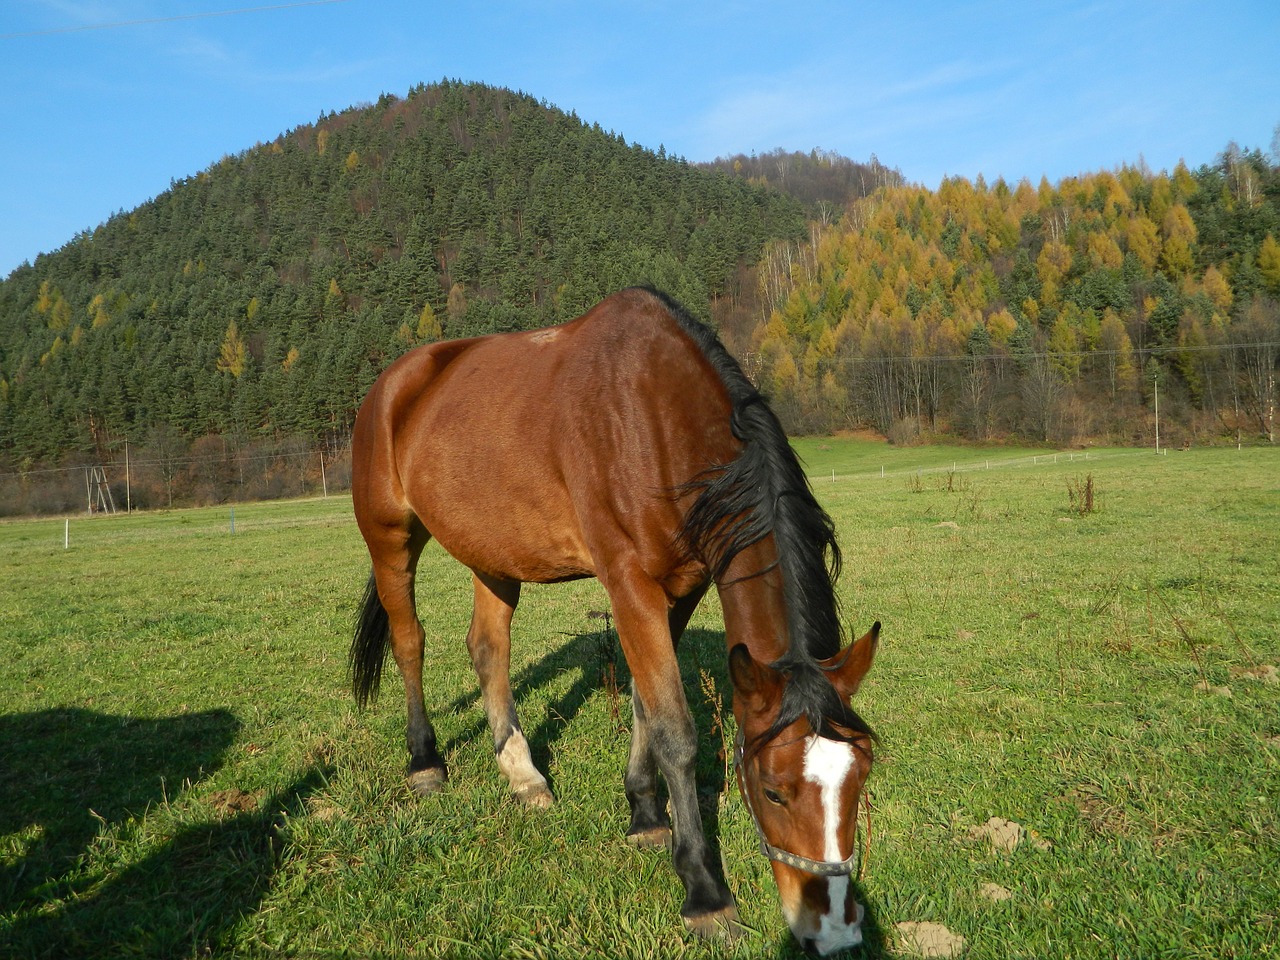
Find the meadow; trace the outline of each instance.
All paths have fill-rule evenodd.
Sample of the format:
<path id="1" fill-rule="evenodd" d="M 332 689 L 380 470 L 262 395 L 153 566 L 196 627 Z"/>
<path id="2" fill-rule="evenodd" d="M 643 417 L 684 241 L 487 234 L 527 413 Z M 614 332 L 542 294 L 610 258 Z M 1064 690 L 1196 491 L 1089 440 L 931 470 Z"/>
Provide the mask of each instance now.
<path id="1" fill-rule="evenodd" d="M 354 708 L 344 670 L 352 620 L 369 565 L 346 497 L 235 507 L 219 508 L 0 523 L 0 949 L 4 957 L 798 957 L 780 913 L 771 873 L 718 749 L 733 735 L 723 633 L 714 597 L 703 604 L 682 647 L 688 697 L 701 729 L 704 809 L 747 931 L 732 945 L 686 937 L 678 913 L 682 893 L 665 851 L 629 847 L 622 779 L 631 716 L 626 673 L 596 582 L 526 588 L 514 627 L 513 686 L 528 738 L 558 800 L 548 812 L 520 808 L 498 774 L 463 639 L 470 614 L 470 575 L 433 545 L 424 556 L 417 593 L 430 644 L 427 700 L 452 771 L 447 791 L 423 801 L 404 788 L 404 707 L 394 669 L 369 711 Z M 1060 452 L 928 447 L 904 449 L 838 437 L 798 441 L 820 499 L 836 519 L 846 562 L 838 590 L 851 633 L 884 622 L 880 655 L 855 704 L 881 736 L 872 778 L 869 852 L 858 888 L 867 913 L 865 958 L 911 956 L 910 924 L 941 924 L 972 958 L 1280 957 L 1280 483 L 1280 450 Z"/>

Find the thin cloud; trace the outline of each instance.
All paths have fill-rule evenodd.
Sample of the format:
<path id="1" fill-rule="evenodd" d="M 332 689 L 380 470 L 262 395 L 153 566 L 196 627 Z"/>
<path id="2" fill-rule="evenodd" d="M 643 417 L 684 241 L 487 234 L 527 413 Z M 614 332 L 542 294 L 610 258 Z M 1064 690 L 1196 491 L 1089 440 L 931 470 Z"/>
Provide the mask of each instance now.
<path id="1" fill-rule="evenodd" d="M 286 85 L 299 86 L 322 85 L 376 72 L 381 63 L 379 58 L 340 60 L 335 61 L 320 53 L 313 54 L 311 64 L 295 65 L 282 69 L 268 67 L 251 51 L 202 36 L 186 36 L 178 45 L 166 45 L 163 51 L 179 68 L 199 73 L 218 81 L 248 88 L 259 88 L 265 85 Z"/>
<path id="2" fill-rule="evenodd" d="M 706 109 L 692 129 L 699 131 L 694 139 L 706 155 L 770 149 L 783 144 L 790 149 L 824 148 L 858 152 L 889 156 L 887 141 L 988 113 L 990 109 L 988 82 L 1008 72 L 1008 64 L 978 64 L 962 60 L 933 65 L 929 70 L 885 82 L 878 78 L 878 65 L 865 63 L 856 68 L 838 64 L 781 77 L 754 77 L 746 89 L 732 91 Z"/>

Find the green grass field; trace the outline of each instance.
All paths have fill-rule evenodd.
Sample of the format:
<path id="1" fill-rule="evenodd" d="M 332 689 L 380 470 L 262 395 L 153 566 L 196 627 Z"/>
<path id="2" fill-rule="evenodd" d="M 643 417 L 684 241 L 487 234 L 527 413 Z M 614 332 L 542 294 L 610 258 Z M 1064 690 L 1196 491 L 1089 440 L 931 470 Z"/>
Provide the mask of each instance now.
<path id="1" fill-rule="evenodd" d="M 228 507 L 90 519 L 52 519 L 0 525 L 0 956 L 785 957 L 797 955 L 737 788 L 728 791 L 709 728 L 718 707 L 730 716 L 724 642 L 715 602 L 704 603 L 683 649 L 690 700 L 704 732 L 705 811 L 749 932 L 735 945 L 687 939 L 678 915 L 681 891 L 665 852 L 630 848 L 622 783 L 630 715 L 625 665 L 617 663 L 621 695 L 601 686 L 618 647 L 592 613 L 608 604 L 595 582 L 526 589 L 516 623 L 513 680 L 526 733 L 559 801 L 549 812 L 519 808 L 498 775 L 463 640 L 469 616 L 469 575 L 434 546 L 423 560 L 418 597 L 433 659 L 427 696 L 453 775 L 443 795 L 417 800 L 404 788 L 403 705 L 393 668 L 380 701 L 363 715 L 353 708 L 344 676 L 350 625 L 368 567 L 348 498 L 236 507 L 233 535 Z M 1280 685 L 1266 668 L 1280 661 L 1280 450 L 1096 451 L 1075 454 L 931 447 L 901 450 L 848 438 L 799 442 L 820 498 L 837 520 L 846 561 L 839 594 L 854 631 L 883 620 L 881 653 L 856 704 L 883 738 L 871 782 L 871 849 L 860 891 L 868 910 L 866 957 L 907 956 L 901 922 L 936 922 L 965 940 L 968 957 L 1280 957 Z M 1020 824 L 1018 847 L 1000 851 L 978 830 L 994 816 Z M 1080 495 L 1092 480 L 1094 512 L 1080 510 Z"/>

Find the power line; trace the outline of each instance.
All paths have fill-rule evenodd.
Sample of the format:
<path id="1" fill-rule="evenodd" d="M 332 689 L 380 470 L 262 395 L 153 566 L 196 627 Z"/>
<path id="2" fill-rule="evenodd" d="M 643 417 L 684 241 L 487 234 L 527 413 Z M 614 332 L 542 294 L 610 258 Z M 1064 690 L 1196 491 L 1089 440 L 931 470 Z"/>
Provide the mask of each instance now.
<path id="1" fill-rule="evenodd" d="M 851 366 L 886 363 L 928 362 L 933 363 L 952 363 L 978 361 L 997 361 L 1016 362 L 1029 359 L 1087 359 L 1091 357 L 1115 357 L 1127 355 L 1136 358 L 1149 356 L 1159 359 L 1167 359 L 1171 356 L 1187 353 L 1223 353 L 1262 348 L 1280 349 L 1280 341 L 1256 341 L 1252 342 L 1193 345 L 1166 345 L 1133 347 L 1128 350 L 1116 349 L 1100 349 L 1069 351 L 1021 351 L 1005 353 L 973 354 L 916 354 L 821 357 L 818 366 Z M 754 351 L 749 356 L 761 356 Z"/>
<path id="2" fill-rule="evenodd" d="M 115 21 L 16 33 L 0 34 L 0 40 L 21 39 L 136 26 L 149 25 L 223 17 L 252 13 L 275 11 L 347 2 L 347 0 L 298 0 L 289 3 L 251 7 L 220 11 L 210 11 L 192 14 L 121 21 Z"/>

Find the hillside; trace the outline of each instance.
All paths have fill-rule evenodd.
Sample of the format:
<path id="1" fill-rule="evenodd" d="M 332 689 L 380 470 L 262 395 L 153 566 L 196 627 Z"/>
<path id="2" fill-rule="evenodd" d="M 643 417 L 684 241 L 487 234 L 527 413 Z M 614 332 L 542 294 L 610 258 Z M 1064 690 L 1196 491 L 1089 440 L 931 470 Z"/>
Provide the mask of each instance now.
<path id="1" fill-rule="evenodd" d="M 803 206 L 781 193 L 635 145 L 526 95 L 478 85 L 445 82 L 323 118 L 219 162 L 0 282 L 0 470 L 118 459 L 124 439 L 156 451 L 212 435 L 240 450 L 258 440 L 342 443 L 362 394 L 388 361 L 417 343 L 439 338 L 546 325 L 574 317 L 613 289 L 636 282 L 662 286 L 703 317 L 732 315 L 755 297 L 755 284 L 739 279 L 769 241 L 803 236 Z"/>
<path id="2" fill-rule="evenodd" d="M 1280 325 L 1280 169 L 1262 154 L 1230 145 L 1214 164 L 1162 174 L 1131 167 L 1032 186 L 951 179 L 934 192 L 917 186 L 889 186 L 849 206 L 835 225 L 812 224 L 808 239 L 773 244 L 762 267 L 771 312 L 755 329 L 751 364 L 792 428 L 817 432 L 870 426 L 901 442 L 937 434 L 985 440 L 1014 436 L 1056 444 L 1092 442 L 1152 443 L 1158 392 L 1165 442 L 1274 438 Z"/>

